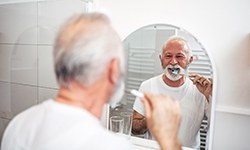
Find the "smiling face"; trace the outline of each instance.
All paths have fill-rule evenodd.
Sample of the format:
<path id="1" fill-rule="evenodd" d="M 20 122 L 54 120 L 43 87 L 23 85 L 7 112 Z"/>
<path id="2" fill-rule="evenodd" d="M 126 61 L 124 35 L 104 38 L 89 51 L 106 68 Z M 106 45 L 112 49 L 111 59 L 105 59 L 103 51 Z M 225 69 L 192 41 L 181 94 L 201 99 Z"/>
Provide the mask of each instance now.
<path id="1" fill-rule="evenodd" d="M 175 74 L 180 73 L 181 73 L 181 70 L 187 68 L 188 64 L 192 62 L 192 57 L 189 56 L 189 51 L 188 46 L 185 41 L 184 41 L 180 39 L 174 39 L 169 41 L 164 45 L 162 53 L 160 56 L 160 58 L 162 66 L 163 69 L 167 69 L 167 71 L 171 74 L 177 75 Z M 178 67 L 173 67 L 176 66 Z"/>

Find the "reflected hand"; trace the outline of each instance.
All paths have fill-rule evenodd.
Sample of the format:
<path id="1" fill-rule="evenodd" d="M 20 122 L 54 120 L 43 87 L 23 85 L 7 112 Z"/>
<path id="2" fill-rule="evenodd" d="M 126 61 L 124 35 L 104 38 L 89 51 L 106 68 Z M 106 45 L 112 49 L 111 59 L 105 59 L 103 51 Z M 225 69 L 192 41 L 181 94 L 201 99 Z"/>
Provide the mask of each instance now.
<path id="1" fill-rule="evenodd" d="M 209 99 L 208 100 L 210 94 L 211 97 L 212 93 L 212 81 L 198 74 L 192 74 L 190 75 L 189 76 L 190 80 L 192 81 L 195 86 L 196 84 L 197 89 L 207 98 L 208 101 Z"/>
<path id="2" fill-rule="evenodd" d="M 162 149 L 179 149 L 182 147 L 181 146 L 178 139 L 178 132 L 180 123 L 181 113 L 180 106 L 178 102 L 171 99 L 170 97 L 161 95 L 154 95 L 147 93 L 146 92 L 143 99 L 144 107 L 145 105 L 145 110 L 146 120 L 148 128 L 159 143 Z"/>

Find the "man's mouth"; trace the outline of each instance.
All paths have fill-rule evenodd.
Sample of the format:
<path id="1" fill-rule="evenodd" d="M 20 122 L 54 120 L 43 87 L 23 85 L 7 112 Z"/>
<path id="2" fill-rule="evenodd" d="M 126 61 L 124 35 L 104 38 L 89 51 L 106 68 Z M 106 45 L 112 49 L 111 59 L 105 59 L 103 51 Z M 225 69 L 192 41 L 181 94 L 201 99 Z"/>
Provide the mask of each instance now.
<path id="1" fill-rule="evenodd" d="M 168 68 L 169 73 L 173 75 L 177 75 L 180 71 L 180 68 Z"/>

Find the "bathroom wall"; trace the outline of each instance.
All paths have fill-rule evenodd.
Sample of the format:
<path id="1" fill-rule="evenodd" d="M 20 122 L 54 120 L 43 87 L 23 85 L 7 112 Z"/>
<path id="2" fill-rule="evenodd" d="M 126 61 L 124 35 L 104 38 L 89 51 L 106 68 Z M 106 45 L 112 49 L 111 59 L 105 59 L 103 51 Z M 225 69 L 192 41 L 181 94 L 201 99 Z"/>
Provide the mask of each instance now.
<path id="1" fill-rule="evenodd" d="M 250 149 L 250 145 L 249 141 L 250 137 L 250 71 L 250 10 L 249 12 L 250 1 L 246 0 L 231 1 L 223 0 L 218 1 L 214 0 L 207 1 L 193 0 L 159 0 L 155 1 L 151 0 L 95 0 L 98 4 L 98 9 L 109 14 L 115 27 L 124 40 L 130 33 L 143 26 L 156 23 L 166 23 L 181 27 L 193 34 L 204 46 L 210 53 L 216 65 L 215 68 L 217 72 L 218 82 L 217 86 L 215 124 L 213 146 L 212 150 Z M 23 110 L 46 99 L 54 96 L 58 88 L 53 75 L 52 60 L 52 44 L 59 25 L 68 17 L 73 14 L 85 11 L 85 1 L 76 0 L 0 0 L 0 110 L 0 138 L 5 127 L 13 116 Z"/>
<path id="2" fill-rule="evenodd" d="M 195 0 L 159 0 L 155 1 L 151 0 L 138 0 L 134 1 L 130 0 L 123 1 L 119 0 L 99 0 L 99 9 L 109 14 L 112 19 L 114 25 L 124 40 L 130 33 L 143 26 L 156 23 L 165 23 L 170 24 L 184 28 L 191 33 L 201 42 L 211 55 L 214 61 L 217 77 L 217 81 L 216 108 L 213 141 L 213 150 L 221 150 L 250 149 L 250 145 L 249 141 L 250 137 L 250 54 L 250 10 L 249 12 L 250 1 L 246 0 L 230 1 L 222 0 L 218 1 L 214 0 L 205 1 Z"/>
<path id="3" fill-rule="evenodd" d="M 18 113 L 31 106 L 49 98 L 54 97 L 58 88 L 54 75 L 52 61 L 52 52 L 54 39 L 60 24 L 62 24 L 67 18 L 76 13 L 80 13 L 85 12 L 86 7 L 86 2 L 78 0 L 29 0 L 0 0 L 0 141 L 4 130 L 10 119 Z"/>

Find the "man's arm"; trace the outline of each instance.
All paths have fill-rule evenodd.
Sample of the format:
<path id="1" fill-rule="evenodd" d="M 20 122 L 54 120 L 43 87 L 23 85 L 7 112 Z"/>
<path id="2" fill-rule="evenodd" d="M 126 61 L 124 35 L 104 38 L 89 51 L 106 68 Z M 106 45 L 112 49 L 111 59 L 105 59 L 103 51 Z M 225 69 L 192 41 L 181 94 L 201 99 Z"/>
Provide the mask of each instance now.
<path id="1" fill-rule="evenodd" d="M 133 114 L 132 130 L 132 133 L 136 135 L 143 134 L 147 132 L 148 131 L 146 122 L 146 118 L 142 115 L 136 111 L 134 111 Z"/>

